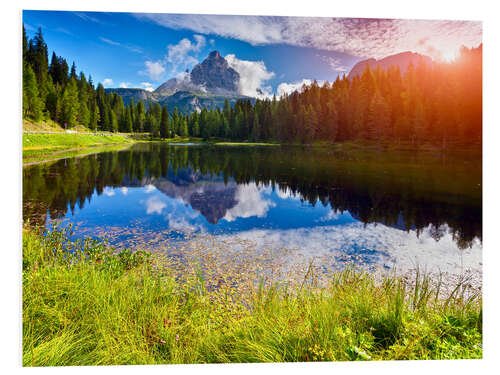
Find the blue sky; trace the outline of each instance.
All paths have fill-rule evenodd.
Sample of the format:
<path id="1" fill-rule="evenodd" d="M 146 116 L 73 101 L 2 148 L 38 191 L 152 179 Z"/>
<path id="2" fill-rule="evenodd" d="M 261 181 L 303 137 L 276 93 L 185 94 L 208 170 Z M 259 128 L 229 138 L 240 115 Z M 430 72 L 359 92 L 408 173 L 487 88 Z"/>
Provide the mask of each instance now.
<path id="1" fill-rule="evenodd" d="M 29 38 L 41 27 L 51 55 L 53 51 L 67 59 L 69 64 L 75 62 L 78 70 L 91 75 L 95 83 L 102 82 L 107 87 L 140 87 L 152 90 L 170 78 L 175 77 L 204 59 L 211 50 L 218 50 L 241 75 L 240 92 L 247 95 L 259 88 L 267 95 L 289 91 L 310 80 L 332 81 L 339 75 L 346 74 L 357 61 L 369 57 L 379 58 L 408 50 L 427 54 L 434 58 L 447 58 L 453 55 L 461 45 L 477 46 L 482 40 L 482 26 L 480 22 L 464 21 L 429 21 L 278 17 L 197 15 L 175 14 L 148 14 L 46 11 L 23 11 L 23 20 Z"/>

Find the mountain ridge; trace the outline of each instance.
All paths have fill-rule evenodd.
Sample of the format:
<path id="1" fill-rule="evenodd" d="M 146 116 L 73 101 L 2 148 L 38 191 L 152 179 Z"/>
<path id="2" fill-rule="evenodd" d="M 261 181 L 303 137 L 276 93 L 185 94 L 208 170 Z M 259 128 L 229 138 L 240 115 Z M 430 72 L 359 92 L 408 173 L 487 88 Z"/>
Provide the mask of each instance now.
<path id="1" fill-rule="evenodd" d="M 415 67 L 422 62 L 427 65 L 431 65 L 435 62 L 428 56 L 413 52 L 407 51 L 387 56 L 378 60 L 374 58 L 371 58 L 360 61 L 353 66 L 347 77 L 352 80 L 356 76 L 361 75 L 368 64 L 372 70 L 378 66 L 385 70 L 386 70 L 392 65 L 398 66 L 402 74 L 405 72 L 410 64 L 411 62 Z"/>
<path id="2" fill-rule="evenodd" d="M 255 103 L 255 98 L 238 94 L 238 88 L 240 77 L 239 73 L 228 65 L 227 60 L 215 49 L 202 62 L 195 65 L 191 71 L 187 70 L 178 76 L 170 79 L 160 85 L 153 91 L 149 91 L 139 88 L 107 88 L 106 92 L 119 94 L 127 105 L 132 99 L 136 102 L 142 100 L 146 103 L 152 102 L 166 105 L 171 112 L 175 106 L 181 113 L 187 113 L 205 108 L 209 109 L 222 107 L 226 98 L 232 105 L 239 99 L 247 99 Z"/>

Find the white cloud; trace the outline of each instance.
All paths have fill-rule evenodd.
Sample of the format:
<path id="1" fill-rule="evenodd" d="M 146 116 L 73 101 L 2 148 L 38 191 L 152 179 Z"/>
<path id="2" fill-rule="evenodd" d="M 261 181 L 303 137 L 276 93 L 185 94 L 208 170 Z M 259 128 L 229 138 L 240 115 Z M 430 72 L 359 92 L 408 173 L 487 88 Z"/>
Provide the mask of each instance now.
<path id="1" fill-rule="evenodd" d="M 58 32 L 59 32 L 72 36 L 74 36 L 74 34 L 67 30 L 61 27 L 58 28 L 54 30 Z"/>
<path id="2" fill-rule="evenodd" d="M 189 39 L 185 38 L 181 39 L 177 44 L 173 45 L 168 45 L 167 49 L 168 51 L 165 59 L 167 63 L 171 64 L 171 69 L 173 73 L 177 73 L 180 68 L 183 71 L 188 67 L 195 65 L 198 61 L 197 59 L 189 54 L 193 53 L 197 53 L 205 46 L 206 42 L 205 38 L 201 35 L 193 35 L 195 42 L 191 42 Z"/>
<path id="3" fill-rule="evenodd" d="M 156 190 L 157 190 L 155 186 L 151 184 L 149 184 L 145 186 L 145 191 L 146 193 L 150 193 Z"/>
<path id="4" fill-rule="evenodd" d="M 251 184 L 238 185 L 235 195 L 235 199 L 238 203 L 226 212 L 224 219 L 230 222 L 233 221 L 239 217 L 246 218 L 254 216 L 261 217 L 265 217 L 270 207 L 274 207 L 276 205 L 270 200 L 262 198 L 261 192 L 255 183 L 249 183 Z"/>
<path id="5" fill-rule="evenodd" d="M 140 85 L 144 90 L 152 92 L 153 90 L 154 92 L 154 88 L 152 83 L 148 82 L 141 82 Z"/>
<path id="6" fill-rule="evenodd" d="M 163 210 L 166 206 L 166 203 L 161 200 L 156 196 L 151 196 L 146 202 L 146 214 L 150 214 L 154 213 L 161 214 Z"/>
<path id="7" fill-rule="evenodd" d="M 318 53 L 317 57 L 324 61 L 330 66 L 333 71 L 342 72 L 346 72 L 350 69 L 349 68 L 340 58 L 330 56 L 320 55 Z"/>
<path id="8" fill-rule="evenodd" d="M 166 70 L 167 65 L 170 65 L 170 74 L 179 74 L 199 62 L 192 54 L 197 54 L 206 44 L 206 40 L 204 36 L 200 35 L 193 35 L 194 42 L 187 38 L 183 38 L 176 44 L 167 46 L 167 53 L 163 58 L 156 61 L 151 61 L 149 60 L 145 62 L 146 69 L 139 72 L 139 74 L 148 75 L 153 80 L 157 81 L 162 78 L 163 74 Z"/>
<path id="9" fill-rule="evenodd" d="M 121 82 L 119 85 L 120 88 L 129 88 L 130 84 L 130 82 Z"/>
<path id="10" fill-rule="evenodd" d="M 263 86 L 264 82 L 275 76 L 274 72 L 268 71 L 263 61 L 255 61 L 241 60 L 236 58 L 234 54 L 227 54 L 225 57 L 230 67 L 237 71 L 239 73 L 240 77 L 238 88 L 239 94 L 249 96 L 263 98 L 272 96 L 272 88 L 269 86 Z"/>
<path id="11" fill-rule="evenodd" d="M 257 229 L 240 232 L 236 235 L 240 239 L 252 241 L 258 248 L 270 243 L 279 248 L 298 249 L 294 256 L 301 256 L 309 259 L 313 258 L 329 267 L 337 267 L 346 264 L 341 261 L 361 259 L 365 265 L 376 265 L 391 268 L 396 266 L 398 270 L 407 271 L 413 269 L 418 266 L 431 272 L 441 271 L 456 274 L 462 274 L 468 270 L 477 274 L 481 274 L 482 264 L 482 247 L 479 242 L 475 242 L 472 247 L 464 250 L 459 249 L 451 233 L 447 229 L 445 235 L 438 241 L 432 238 L 429 227 L 417 236 L 416 231 L 412 230 L 408 232 L 382 225 L 369 224 L 365 226 L 361 221 L 345 225 L 334 225 L 306 228 L 275 230 Z M 220 235 L 222 241 L 230 240 L 234 235 Z"/>
<path id="12" fill-rule="evenodd" d="M 143 52 L 141 48 L 136 46 L 125 44 L 102 37 L 99 37 L 99 39 L 105 43 L 106 43 L 113 46 L 119 46 L 127 49 L 133 52 L 137 53 L 141 53 Z"/>
<path id="13" fill-rule="evenodd" d="M 113 85 L 113 80 L 110 78 L 105 78 L 102 82 L 103 86 L 109 87 L 109 86 Z"/>
<path id="14" fill-rule="evenodd" d="M 102 37 L 99 38 L 99 39 L 104 42 L 108 44 L 116 46 L 120 46 L 121 44 L 118 42 L 116 42 L 112 40 Z"/>
<path id="15" fill-rule="evenodd" d="M 84 20 L 93 22 L 102 24 L 106 24 L 106 23 L 95 17 L 89 16 L 88 14 L 79 12 L 73 12 L 74 15 Z"/>
<path id="16" fill-rule="evenodd" d="M 332 208 L 328 213 L 319 219 L 318 221 L 324 221 L 337 220 L 340 218 L 341 214 L 339 211 L 334 211 Z"/>
<path id="17" fill-rule="evenodd" d="M 295 91 L 301 91 L 303 85 L 309 86 L 312 82 L 312 80 L 308 79 L 303 79 L 302 81 L 298 81 L 290 83 L 288 83 L 284 82 L 278 85 L 277 90 L 278 96 L 288 95 Z"/>
<path id="18" fill-rule="evenodd" d="M 163 65 L 162 61 L 147 61 L 145 62 L 146 70 L 140 73 L 148 75 L 151 79 L 156 81 L 160 79 L 165 71 L 165 67 Z"/>
<path id="19" fill-rule="evenodd" d="M 405 51 L 433 54 L 442 49 L 459 48 L 462 44 L 469 47 L 478 45 L 482 39 L 482 23 L 474 21 L 414 20 L 392 19 L 371 19 L 312 17 L 285 17 L 217 15 L 177 14 L 136 14 L 138 18 L 147 19 L 166 27 L 176 29 L 185 29 L 204 34 L 210 34 L 244 41 L 253 45 L 284 44 L 342 52 L 361 57 L 372 57 L 379 58 Z M 425 37 L 426 43 L 420 43 Z"/>
<path id="20" fill-rule="evenodd" d="M 113 189 L 109 187 L 105 187 L 103 190 L 103 194 L 109 197 L 114 196 L 115 194 L 115 193 L 114 189 Z"/>

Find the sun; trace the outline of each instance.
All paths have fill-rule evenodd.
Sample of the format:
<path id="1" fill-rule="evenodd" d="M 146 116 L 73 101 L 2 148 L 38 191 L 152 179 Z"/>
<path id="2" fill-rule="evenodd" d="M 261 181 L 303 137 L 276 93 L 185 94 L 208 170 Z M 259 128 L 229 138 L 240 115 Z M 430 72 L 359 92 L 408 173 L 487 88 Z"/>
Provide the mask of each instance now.
<path id="1" fill-rule="evenodd" d="M 442 51 L 442 60 L 446 62 L 451 62 L 455 60 L 458 56 L 458 50 L 455 48 L 448 48 L 443 50 Z"/>
<path id="2" fill-rule="evenodd" d="M 458 51 L 455 49 L 453 50 L 449 49 L 451 50 L 443 51 L 443 60 L 447 62 L 451 62 L 455 60 L 458 56 Z"/>

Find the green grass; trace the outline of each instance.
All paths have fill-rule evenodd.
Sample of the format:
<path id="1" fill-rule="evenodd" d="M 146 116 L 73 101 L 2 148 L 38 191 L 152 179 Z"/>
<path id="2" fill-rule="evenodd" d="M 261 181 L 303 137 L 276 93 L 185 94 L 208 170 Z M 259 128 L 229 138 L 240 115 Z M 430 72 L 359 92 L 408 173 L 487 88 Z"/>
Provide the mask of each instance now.
<path id="1" fill-rule="evenodd" d="M 438 298 L 426 277 L 419 277 L 416 288 L 407 287 L 404 280 L 392 276 L 379 282 L 369 274 L 350 269 L 333 275 L 327 287 L 317 287 L 310 271 L 301 283 L 293 287 L 279 284 L 265 285 L 259 282 L 248 288 L 217 282 L 193 264 L 192 272 L 176 273 L 177 267 L 166 259 L 149 253 L 113 252 L 100 241 L 67 242 L 67 233 L 57 230 L 41 236 L 36 229 L 23 229 L 23 366 L 107 365 L 130 364 L 314 361 L 482 358 L 482 303 L 480 297 L 465 298 L 460 292 L 460 286 L 449 296 Z"/>
<path id="2" fill-rule="evenodd" d="M 129 144 L 135 142 L 130 138 L 122 134 L 112 135 L 69 134 L 64 133 L 58 134 L 31 134 L 25 133 L 23 136 L 23 163 L 28 163 L 61 158 L 63 152 L 69 156 L 73 156 L 82 152 L 76 152 L 86 148 L 111 145 L 118 145 Z"/>
<path id="3" fill-rule="evenodd" d="M 126 149 L 129 145 L 119 144 L 110 144 L 112 145 L 99 146 L 95 146 L 83 148 L 54 151 L 47 153 L 47 149 L 33 150 L 27 151 L 23 156 L 23 166 L 28 166 L 33 164 L 50 162 L 61 159 L 68 158 L 80 157 L 101 152 L 118 151 Z"/>
<path id="4" fill-rule="evenodd" d="M 23 119 L 23 132 L 57 132 L 64 133 L 65 129 L 61 125 L 54 121 L 50 119 L 43 119 L 37 122 L 35 122 L 30 119 Z M 71 130 L 81 132 L 90 132 L 92 131 L 88 128 L 82 125 L 78 125 L 71 128 Z"/>

